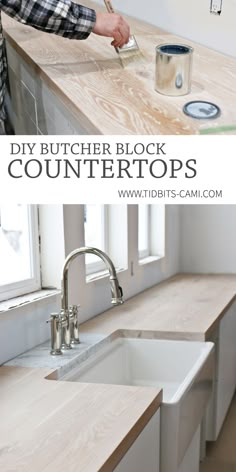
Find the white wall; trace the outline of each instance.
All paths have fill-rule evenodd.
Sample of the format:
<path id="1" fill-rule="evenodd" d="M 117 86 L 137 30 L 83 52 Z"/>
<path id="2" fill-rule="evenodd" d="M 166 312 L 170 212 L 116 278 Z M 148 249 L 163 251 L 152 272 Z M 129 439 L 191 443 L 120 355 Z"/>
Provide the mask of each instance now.
<path id="1" fill-rule="evenodd" d="M 182 272 L 223 273 L 236 273 L 236 205 L 183 205 L 180 209 L 180 269 Z"/>
<path id="2" fill-rule="evenodd" d="M 144 2 L 133 0 L 113 0 L 114 8 L 120 11 L 155 25 L 163 29 L 192 40 L 211 48 L 236 57 L 236 30 L 235 26 L 236 12 L 236 0 L 223 0 L 223 6 L 221 16 L 210 14 L 210 0 L 200 0 L 196 1 L 186 0 L 148 0 Z M 102 0 L 97 1 L 102 4 Z"/>
<path id="3" fill-rule="evenodd" d="M 45 322 L 50 317 L 50 313 L 57 311 L 60 301 L 60 295 L 55 294 L 50 296 L 36 300 L 33 300 L 27 303 L 5 311 L 6 312 L 0 312 L 0 365 L 5 362 L 30 349 L 44 342 L 49 338 L 50 332 L 50 325 Z"/>

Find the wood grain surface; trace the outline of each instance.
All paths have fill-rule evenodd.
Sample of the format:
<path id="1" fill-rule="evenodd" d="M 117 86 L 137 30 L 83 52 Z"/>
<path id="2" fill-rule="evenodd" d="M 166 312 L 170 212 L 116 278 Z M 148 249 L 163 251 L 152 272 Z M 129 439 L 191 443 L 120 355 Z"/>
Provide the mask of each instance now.
<path id="1" fill-rule="evenodd" d="M 158 28 L 134 19 L 128 19 L 140 48 L 139 53 L 129 54 L 128 60 L 124 55 L 118 55 L 110 45 L 110 39 L 97 36 L 93 34 L 85 41 L 73 41 L 37 31 L 32 28 L 24 26 L 4 15 L 4 25 L 5 35 L 13 46 L 58 96 L 83 125 L 88 134 L 145 134 L 197 134 L 202 130 L 211 127 L 215 128 L 236 125 L 236 60 L 232 58 L 163 31 Z M 178 97 L 166 97 L 154 91 L 155 58 L 155 46 L 164 43 L 181 43 L 189 44 L 194 47 L 192 91 L 189 95 Z M 214 102 L 221 108 L 221 116 L 213 120 L 195 120 L 185 115 L 182 110 L 184 104 L 189 101 L 198 99 Z M 105 9 L 87 0 L 83 3 L 98 10 Z"/>
<path id="2" fill-rule="evenodd" d="M 0 372 L 0 470 L 6 472 L 65 472 L 84 471 L 88 472 L 111 471 L 119 462 L 160 405 L 162 396 L 159 389 L 86 384 L 51 381 L 43 379 L 49 372 L 44 369 L 28 369 L 2 366 Z"/>
<path id="3" fill-rule="evenodd" d="M 218 324 L 225 311 L 236 299 L 236 275 L 209 275 L 179 274 L 147 290 L 128 300 L 122 305 L 114 308 L 96 317 L 82 325 L 81 329 L 86 332 L 92 332 L 109 334 L 118 329 L 125 329 L 155 332 L 157 336 L 161 338 L 197 340 L 209 340 L 211 335 Z M 123 287 L 124 291 L 125 296 L 125 287 Z"/>

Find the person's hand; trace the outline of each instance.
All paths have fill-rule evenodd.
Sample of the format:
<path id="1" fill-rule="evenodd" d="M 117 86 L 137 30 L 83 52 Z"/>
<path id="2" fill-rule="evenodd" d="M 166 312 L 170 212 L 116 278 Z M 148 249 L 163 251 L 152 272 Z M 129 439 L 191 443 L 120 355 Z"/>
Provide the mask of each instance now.
<path id="1" fill-rule="evenodd" d="M 110 37 L 114 38 L 111 45 L 115 47 L 121 47 L 129 41 L 130 31 L 129 25 L 126 22 L 121 15 L 114 13 L 102 13 L 96 12 L 96 22 L 93 29 L 93 33 L 103 36 Z"/>

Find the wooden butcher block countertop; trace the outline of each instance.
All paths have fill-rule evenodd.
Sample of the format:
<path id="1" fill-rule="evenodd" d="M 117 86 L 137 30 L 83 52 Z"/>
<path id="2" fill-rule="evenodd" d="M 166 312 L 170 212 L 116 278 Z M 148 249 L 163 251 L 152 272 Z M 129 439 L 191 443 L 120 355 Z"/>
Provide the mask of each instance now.
<path id="1" fill-rule="evenodd" d="M 214 51 L 185 39 L 173 35 L 158 28 L 138 20 L 128 18 L 132 32 L 135 36 L 142 54 L 130 55 L 127 60 L 124 55 L 118 55 L 110 44 L 111 40 L 91 34 L 86 41 L 73 41 L 38 31 L 20 24 L 4 15 L 3 23 L 6 36 L 10 43 L 37 72 L 46 83 L 59 97 L 80 122 L 86 134 L 118 135 L 129 134 L 133 135 L 164 134 L 197 134 L 203 129 L 215 128 L 220 132 L 223 127 L 236 126 L 236 109 L 235 105 L 236 87 L 236 59 Z M 192 93 L 181 97 L 165 97 L 154 90 L 155 54 L 155 46 L 163 43 L 184 43 L 194 47 Z M 182 110 L 184 103 L 193 100 L 205 100 L 216 103 L 221 108 L 221 116 L 213 120 L 196 120 L 185 115 Z M 86 0 L 84 4 L 99 11 L 105 8 Z M 236 134 L 235 129 L 231 133 Z"/>
<path id="2" fill-rule="evenodd" d="M 162 397 L 160 390 L 152 388 L 91 384 L 48 380 L 44 378 L 52 371 L 48 369 L 1 366 L 0 374 L 0 470 L 6 472 L 75 472 L 79 471 L 94 472 L 103 471 L 111 472 L 123 456 L 160 405 Z M 201 275 L 179 274 L 127 301 L 121 306 L 108 311 L 81 326 L 81 331 L 109 334 L 118 329 L 144 331 L 149 331 L 151 337 L 163 337 L 205 340 L 209 338 L 225 312 L 236 299 L 236 275 Z"/>
<path id="3" fill-rule="evenodd" d="M 151 335 L 155 333 L 158 338 L 182 339 L 204 341 L 208 341 L 225 312 L 236 299 L 236 275 L 210 275 L 178 274 L 126 301 L 123 305 L 113 308 L 85 323 L 81 327 L 83 331 L 101 333 L 108 335 L 119 329 L 124 329 L 142 331 L 149 331 Z"/>
<path id="4" fill-rule="evenodd" d="M 150 419 L 160 406 L 162 396 L 161 389 L 112 385 L 85 384 L 74 382 L 68 382 L 47 380 L 43 378 L 49 373 L 48 369 L 13 367 L 2 366 L 0 370 L 0 468 L 1 472 L 111 472 L 121 459 Z"/>

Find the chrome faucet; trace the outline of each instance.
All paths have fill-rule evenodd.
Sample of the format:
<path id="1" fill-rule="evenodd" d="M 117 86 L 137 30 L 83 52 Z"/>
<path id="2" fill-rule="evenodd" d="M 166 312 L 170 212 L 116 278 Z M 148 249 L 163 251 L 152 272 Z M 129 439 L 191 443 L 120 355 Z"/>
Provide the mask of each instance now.
<path id="1" fill-rule="evenodd" d="M 68 299 L 68 272 L 71 262 L 80 255 L 87 254 L 93 254 L 101 258 L 108 268 L 110 276 L 109 278 L 111 287 L 111 303 L 114 305 L 118 305 L 123 303 L 123 293 L 122 289 L 119 285 L 115 268 L 113 263 L 106 253 L 99 249 L 91 247 L 83 247 L 76 249 L 69 254 L 65 260 L 62 272 L 61 289 L 61 309 L 60 313 L 52 313 L 48 322 L 51 322 L 51 355 L 61 355 L 63 349 L 71 349 L 73 344 L 79 344 L 79 337 L 78 305 L 69 306 Z"/>

